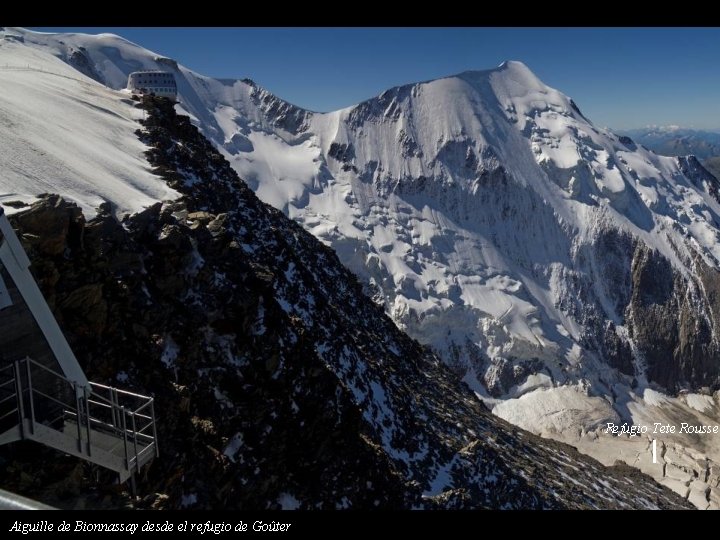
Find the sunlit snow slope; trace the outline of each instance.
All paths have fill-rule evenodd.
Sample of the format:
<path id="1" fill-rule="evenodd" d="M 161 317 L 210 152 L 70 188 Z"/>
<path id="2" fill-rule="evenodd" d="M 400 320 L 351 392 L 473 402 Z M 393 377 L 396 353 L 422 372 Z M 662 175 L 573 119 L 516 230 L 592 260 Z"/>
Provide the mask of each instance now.
<path id="1" fill-rule="evenodd" d="M 697 410 L 682 397 L 672 403 L 651 396 L 686 389 L 710 394 L 720 383 L 720 303 L 718 182 L 693 159 L 660 157 L 629 140 L 594 126 L 567 96 L 545 85 L 521 62 L 507 62 L 496 68 L 395 88 L 353 107 L 329 113 L 311 113 L 283 101 L 248 80 L 216 80 L 198 74 L 114 35 L 38 34 L 22 30 L 6 30 L 0 45 L 0 65 L 52 62 L 52 70 L 75 79 L 66 83 L 80 94 L 63 98 L 87 114 L 106 115 L 106 127 L 126 120 L 133 113 L 113 94 L 63 64 L 60 60 L 113 89 L 123 89 L 129 72 L 139 69 L 164 69 L 176 73 L 180 97 L 179 106 L 223 152 L 262 199 L 287 213 L 332 247 L 406 332 L 436 349 L 467 383 L 504 417 L 529 429 L 558 437 L 585 436 L 606 422 L 656 417 L 693 418 Z M 79 198 L 95 193 L 114 200 L 111 189 L 132 189 L 125 206 L 142 207 L 142 197 L 165 198 L 151 176 L 131 176 L 121 166 L 119 177 L 136 182 L 66 186 Z M 12 183 L 0 178 L 0 191 L 33 193 L 39 189 L 29 172 Z M 109 97 L 101 108 L 83 107 L 81 87 Z M 704 455 L 717 455 L 717 445 L 690 440 L 680 442 Z M 10 70 L 0 81 L 3 95 L 7 83 L 30 75 Z M 112 153 L 98 152 L 100 171 L 113 168 Z M 128 156 L 139 156 L 141 147 L 123 136 L 112 144 L 130 144 Z M 717 393 L 702 414 L 720 418 Z M 31 75 L 44 85 L 57 84 L 49 75 Z M 38 131 L 46 121 L 35 115 Z M 22 55 L 42 55 L 36 62 Z M 4 120 L 7 102 L 0 98 Z"/>
<path id="2" fill-rule="evenodd" d="M 34 199 L 35 195 L 46 192 L 60 192 L 79 203 L 86 209 L 93 210 L 105 200 L 114 204 L 118 212 L 134 211 L 159 199 L 175 198 L 175 194 L 162 180 L 151 174 L 143 153 L 145 148 L 134 134 L 139 111 L 134 109 L 128 95 L 123 101 L 116 92 L 88 78 L 60 60 L 41 50 L 26 46 L 5 32 L 0 39 L 0 150 L 0 202 Z"/>

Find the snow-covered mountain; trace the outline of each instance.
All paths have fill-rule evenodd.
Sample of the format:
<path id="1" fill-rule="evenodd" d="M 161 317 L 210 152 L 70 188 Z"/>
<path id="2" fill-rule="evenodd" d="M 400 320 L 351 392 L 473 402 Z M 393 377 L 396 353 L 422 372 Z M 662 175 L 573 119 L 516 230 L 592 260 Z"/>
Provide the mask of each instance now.
<path id="1" fill-rule="evenodd" d="M 88 214 L 56 194 L 39 195 L 30 206 L 16 199 L 11 220 L 32 262 L 32 269 L 86 372 L 96 380 L 113 382 L 154 395 L 163 454 L 137 478 L 143 501 L 122 499 L 113 477 L 111 491 L 75 462 L 47 455 L 48 449 L 34 447 L 13 452 L 0 446 L 3 485 L 67 507 L 137 505 L 156 508 L 323 509 L 358 508 L 688 508 L 689 502 L 628 467 L 605 467 L 567 445 L 541 439 L 492 415 L 434 354 L 401 332 L 327 246 L 280 212 L 259 200 L 209 141 L 165 99 L 145 98 L 136 108 L 144 113 L 137 123 L 125 123 L 115 131 L 102 131 L 104 119 L 63 113 L 65 99 L 76 97 L 82 105 L 101 105 L 108 89 L 91 81 L 78 96 L 76 79 L 64 79 L 56 90 L 59 99 L 30 95 L 26 101 L 44 112 L 53 128 L 65 127 L 70 135 L 91 128 L 103 138 L 113 135 L 130 143 L 133 132 L 144 145 L 146 183 L 171 185 L 173 197 L 118 220 L 111 202 Z M 125 184 L 123 177 L 99 181 L 83 206 L 93 203 L 92 197 L 114 196 L 109 186 Z M 17 148 L 34 170 L 46 159 L 31 145 Z M 60 189 L 87 185 L 80 169 L 75 184 L 57 184 Z M 36 72 L 34 84 L 57 77 L 57 73 Z M 132 112 L 119 104 L 116 114 Z"/>
<path id="2" fill-rule="evenodd" d="M 504 360 L 542 362 L 549 378 L 558 382 L 572 377 L 573 365 L 596 356 L 582 351 L 584 345 L 598 345 L 599 357 L 641 378 L 646 374 L 669 387 L 716 383 L 718 366 L 689 367 L 668 375 L 657 373 L 652 358 L 644 366 L 639 352 L 622 355 L 623 347 L 634 348 L 637 335 L 625 313 L 632 291 L 631 264 L 635 248 L 657 254 L 668 275 L 697 275 L 696 263 L 714 269 L 720 252 L 717 242 L 715 184 L 693 161 L 659 157 L 612 133 L 595 128 L 567 96 L 542 84 L 521 62 L 507 62 L 497 68 L 392 89 L 359 105 L 327 114 L 311 113 L 284 102 L 247 80 L 231 81 L 206 78 L 115 36 L 51 35 L 6 30 L 5 41 L 15 32 L 31 50 L 42 47 L 112 88 L 124 88 L 129 71 L 146 68 L 169 69 L 178 75 L 180 106 L 220 148 L 263 200 L 282 210 L 335 249 L 345 264 L 367 281 L 399 325 L 461 366 L 478 392 L 504 395 L 511 391 Z M 23 56 L 17 63 L 34 63 Z"/>
<path id="3" fill-rule="evenodd" d="M 700 130 L 675 126 L 650 126 L 645 128 L 626 130 L 622 133 L 658 154 L 672 156 L 694 155 L 702 161 L 703 166 L 717 178 L 720 178 L 720 131 Z"/>
<path id="4" fill-rule="evenodd" d="M 4 30 L 0 50 L 0 69 L 6 65 L 1 84 L 20 84 L 23 68 L 76 79 L 78 91 L 92 79 L 118 91 L 125 86 L 128 73 L 138 69 L 163 69 L 175 72 L 180 96 L 178 111 L 187 113 L 206 136 L 213 141 L 262 200 L 282 210 L 331 247 L 404 331 L 434 349 L 499 415 L 531 430 L 563 438 L 596 431 L 605 422 L 673 415 L 702 423 L 720 416 L 717 397 L 661 396 L 658 391 L 716 389 L 720 380 L 718 268 L 720 264 L 718 183 L 692 158 L 664 158 L 592 124 L 566 95 L 545 85 L 521 62 L 506 62 L 499 67 L 391 89 L 356 106 L 329 113 L 312 113 L 285 102 L 248 80 L 214 80 L 113 35 L 39 34 L 21 30 Z M 66 194 L 90 211 L 101 197 L 127 212 L 145 205 L 143 197 L 162 199 L 152 175 L 137 182 L 141 195 L 132 198 L 80 170 L 90 187 L 68 181 Z M 35 185 L 24 187 L 21 173 L 10 183 L 0 185 L 4 201 L 34 194 Z M 132 109 L 116 103 L 82 113 L 132 120 Z M 711 442 L 703 451 L 714 456 L 720 445 Z M 704 494 L 711 478 L 706 477 L 696 491 Z M 612 462 L 617 454 L 594 451 Z M 693 446 L 694 442 L 678 438 L 673 444 Z M 140 151 L 128 142 L 127 155 Z"/>

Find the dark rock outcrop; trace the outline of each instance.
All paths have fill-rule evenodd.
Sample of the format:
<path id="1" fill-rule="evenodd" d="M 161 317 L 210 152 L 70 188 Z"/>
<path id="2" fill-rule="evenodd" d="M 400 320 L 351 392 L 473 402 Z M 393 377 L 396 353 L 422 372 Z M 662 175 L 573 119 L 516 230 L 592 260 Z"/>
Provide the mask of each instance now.
<path id="1" fill-rule="evenodd" d="M 69 49 L 66 62 L 85 75 L 99 82 L 103 82 L 103 79 L 96 69 L 86 50 L 82 46 L 78 49 Z"/>
<path id="2" fill-rule="evenodd" d="M 720 181 L 710 172 L 706 169 L 694 155 L 688 155 L 686 156 L 680 156 L 676 158 L 680 169 L 686 177 L 687 177 L 699 188 L 708 192 L 720 203 Z"/>
<path id="3" fill-rule="evenodd" d="M 710 267 L 697 254 L 694 263 L 700 279 L 681 275 L 666 258 L 643 246 L 637 246 L 632 263 L 633 295 L 626 311 L 630 333 L 647 366 L 648 379 L 657 383 L 672 391 L 705 387 L 712 389 L 720 388 L 720 366 L 715 359 L 720 355 L 717 331 L 720 326 L 720 276 L 717 270 Z"/>

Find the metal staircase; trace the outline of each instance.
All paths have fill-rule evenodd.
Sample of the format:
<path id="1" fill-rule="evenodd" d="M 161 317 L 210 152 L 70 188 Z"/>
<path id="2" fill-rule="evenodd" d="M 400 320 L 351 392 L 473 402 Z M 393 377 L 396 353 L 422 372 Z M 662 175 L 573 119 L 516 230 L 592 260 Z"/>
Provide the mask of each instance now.
<path id="1" fill-rule="evenodd" d="M 158 450 L 153 398 L 90 382 L 88 386 L 81 386 L 28 357 L 0 369 L 0 444 L 23 440 L 32 440 L 119 473 L 121 483 L 132 478 L 134 472 L 140 472 L 141 468 L 159 455 Z"/>

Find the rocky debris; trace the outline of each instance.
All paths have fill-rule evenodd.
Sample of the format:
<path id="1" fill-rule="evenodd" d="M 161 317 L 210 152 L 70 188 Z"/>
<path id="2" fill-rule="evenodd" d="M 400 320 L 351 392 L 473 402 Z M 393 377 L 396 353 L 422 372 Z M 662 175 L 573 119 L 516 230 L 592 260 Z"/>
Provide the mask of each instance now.
<path id="1" fill-rule="evenodd" d="M 512 387 L 520 384 L 526 380 L 528 376 L 534 373 L 542 373 L 544 366 L 540 360 L 536 359 L 510 361 L 501 357 L 490 360 L 490 366 L 486 372 L 483 380 L 491 396 L 495 397 L 499 397 L 508 393 Z"/>
<path id="2" fill-rule="evenodd" d="M 93 62 L 90 57 L 87 51 L 84 47 L 80 47 L 77 49 L 70 48 L 67 53 L 68 55 L 66 61 L 77 70 L 87 76 L 96 81 L 102 82 L 103 78 L 98 73 Z"/>
<path id="3" fill-rule="evenodd" d="M 19 215 L 16 220 L 24 235 L 24 239 L 41 253 L 46 255 L 55 256 L 63 254 L 67 246 L 73 244 L 77 245 L 82 243 L 82 233 L 84 218 L 79 208 L 66 205 L 58 195 L 41 196 L 41 201 L 31 206 L 31 212 L 26 212 Z M 60 206 L 64 211 L 56 211 Z"/>
<path id="4" fill-rule="evenodd" d="M 262 112 L 267 121 L 274 127 L 279 128 L 295 135 L 303 132 L 307 130 L 312 113 L 284 101 L 273 95 L 273 94 L 249 81 L 251 88 L 250 96 L 253 101 Z"/>
<path id="5" fill-rule="evenodd" d="M 33 263 L 33 269 L 88 377 L 155 396 L 161 455 L 138 481 L 141 498 L 136 505 L 148 508 L 279 508 L 290 498 L 303 508 L 686 508 L 688 502 L 642 475 L 604 467 L 568 446 L 541 439 L 494 417 L 435 355 L 401 332 L 383 310 L 362 293 L 362 287 L 331 250 L 278 211 L 262 204 L 208 141 L 164 99 L 145 98 L 148 118 L 138 136 L 149 146 L 148 159 L 157 172 L 184 195 L 179 200 L 155 205 L 118 223 L 106 204 L 86 223 L 75 206 L 55 196 L 44 196 L 27 211 L 13 217 Z M 27 462 L 18 454 L 5 459 L 16 471 L 37 468 L 37 457 Z M 11 473 L 7 484 L 35 496 L 41 485 L 24 485 Z M 120 494 L 98 496 L 93 504 L 124 504 Z M 85 473 L 82 482 L 100 491 Z"/>
<path id="6" fill-rule="evenodd" d="M 345 143 L 341 143 L 333 142 L 330 146 L 328 152 L 328 156 L 341 162 L 346 163 L 351 162 L 354 157 L 354 148 L 350 145 Z"/>
<path id="7" fill-rule="evenodd" d="M 175 70 L 179 69 L 177 61 L 173 59 L 167 57 L 155 56 L 154 61 L 168 68 Z"/>
<path id="8" fill-rule="evenodd" d="M 686 177 L 690 179 L 696 186 L 702 190 L 706 190 L 720 203 L 720 181 L 700 163 L 696 156 L 692 155 L 687 156 L 681 156 L 676 158 L 680 169 Z"/>
<path id="9" fill-rule="evenodd" d="M 618 139 L 620 143 L 621 143 L 631 148 L 634 148 L 635 144 L 633 140 L 628 136 L 621 135 Z"/>

